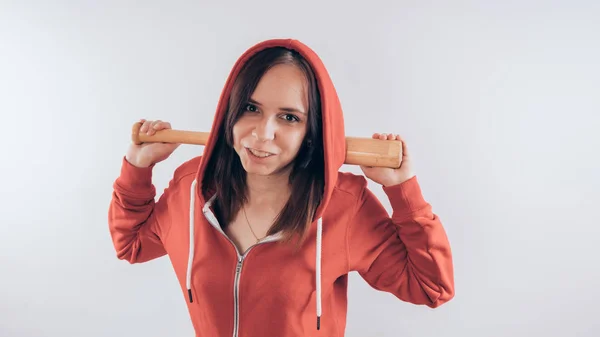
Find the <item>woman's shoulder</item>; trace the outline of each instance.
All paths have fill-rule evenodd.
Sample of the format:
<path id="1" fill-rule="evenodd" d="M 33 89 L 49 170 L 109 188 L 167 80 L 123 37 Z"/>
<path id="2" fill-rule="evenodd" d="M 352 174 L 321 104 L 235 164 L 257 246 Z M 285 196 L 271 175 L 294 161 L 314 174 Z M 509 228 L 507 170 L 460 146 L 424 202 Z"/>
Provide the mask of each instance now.
<path id="1" fill-rule="evenodd" d="M 176 183 L 180 181 L 185 178 L 189 178 L 194 179 L 198 171 L 199 165 L 200 165 L 202 156 L 196 156 L 181 163 L 175 170 L 173 175 L 173 179 Z"/>
<path id="2" fill-rule="evenodd" d="M 345 172 L 339 171 L 337 177 L 335 189 L 340 192 L 347 194 L 349 194 L 355 198 L 359 198 L 368 186 L 368 182 L 364 175 L 352 173 L 353 172 Z"/>
<path id="3" fill-rule="evenodd" d="M 339 171 L 333 192 L 327 206 L 327 212 L 331 218 L 336 218 L 340 219 L 349 217 L 353 218 L 360 207 L 367 200 L 373 196 L 373 194 L 369 192 L 368 182 L 367 178 L 363 175 L 350 172 L 345 172 Z"/>

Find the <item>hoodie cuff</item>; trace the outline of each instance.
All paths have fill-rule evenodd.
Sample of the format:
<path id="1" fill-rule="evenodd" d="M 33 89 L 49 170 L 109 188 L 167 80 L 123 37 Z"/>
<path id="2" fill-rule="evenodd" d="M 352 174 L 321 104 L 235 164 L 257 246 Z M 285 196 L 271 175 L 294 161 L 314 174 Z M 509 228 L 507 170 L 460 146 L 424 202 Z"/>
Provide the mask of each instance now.
<path id="1" fill-rule="evenodd" d="M 400 184 L 389 186 L 383 186 L 383 189 L 389 199 L 394 214 L 393 215 L 394 218 L 406 218 L 424 207 L 428 206 L 428 204 L 424 198 L 416 176 L 413 176 L 412 178 Z"/>
<path id="2" fill-rule="evenodd" d="M 116 183 L 121 187 L 137 194 L 150 194 L 154 193 L 154 187 L 152 183 L 152 171 L 154 167 L 154 164 L 148 167 L 138 167 L 128 162 L 125 156 L 123 155 L 120 175 Z"/>

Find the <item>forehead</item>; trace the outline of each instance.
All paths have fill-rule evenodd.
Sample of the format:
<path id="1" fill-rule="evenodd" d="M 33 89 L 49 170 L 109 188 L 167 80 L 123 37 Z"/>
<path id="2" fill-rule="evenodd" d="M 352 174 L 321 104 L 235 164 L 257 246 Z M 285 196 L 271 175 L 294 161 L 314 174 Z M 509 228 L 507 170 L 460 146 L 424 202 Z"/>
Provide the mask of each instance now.
<path id="1" fill-rule="evenodd" d="M 305 111 L 307 106 L 308 99 L 307 94 L 307 83 L 304 73 L 294 65 L 283 64 L 275 66 L 265 73 L 259 82 L 251 97 L 254 100 L 265 106 L 274 108 L 285 107 L 289 107 Z"/>

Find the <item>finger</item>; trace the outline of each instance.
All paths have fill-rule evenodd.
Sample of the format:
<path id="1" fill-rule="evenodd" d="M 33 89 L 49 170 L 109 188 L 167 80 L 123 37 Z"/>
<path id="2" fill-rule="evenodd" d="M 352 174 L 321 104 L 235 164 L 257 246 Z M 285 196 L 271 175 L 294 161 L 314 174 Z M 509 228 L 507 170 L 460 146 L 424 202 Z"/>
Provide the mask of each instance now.
<path id="1" fill-rule="evenodd" d="M 156 120 L 152 122 L 148 131 L 148 135 L 152 136 L 153 135 L 155 134 L 156 130 L 156 126 L 163 122 L 160 120 Z"/>
<path id="2" fill-rule="evenodd" d="M 151 122 L 152 121 L 145 120 L 144 121 L 140 129 L 140 132 L 145 132 L 147 133 L 149 129 Z"/>
<path id="3" fill-rule="evenodd" d="M 146 130 L 147 135 L 152 135 L 154 130 L 153 129 L 155 123 L 154 121 L 150 121 L 148 124 L 147 131 Z"/>
<path id="4" fill-rule="evenodd" d="M 386 133 L 382 133 L 379 138 L 379 139 L 384 140 L 388 139 L 387 138 L 387 134 Z"/>
<path id="5" fill-rule="evenodd" d="M 380 136 L 380 134 L 378 133 L 374 133 L 372 136 L 373 139 L 378 139 Z"/>
<path id="6" fill-rule="evenodd" d="M 158 122 L 154 124 L 153 128 L 158 131 L 159 130 L 170 128 L 170 123 L 161 121 L 156 121 Z"/>

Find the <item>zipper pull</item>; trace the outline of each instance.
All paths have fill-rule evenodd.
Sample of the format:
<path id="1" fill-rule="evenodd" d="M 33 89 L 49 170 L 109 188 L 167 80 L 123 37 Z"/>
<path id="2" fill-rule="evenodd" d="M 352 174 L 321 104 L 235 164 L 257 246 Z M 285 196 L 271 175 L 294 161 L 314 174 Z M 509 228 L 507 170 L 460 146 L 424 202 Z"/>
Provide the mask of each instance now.
<path id="1" fill-rule="evenodd" d="M 236 268 L 236 273 L 239 273 L 240 272 L 243 260 L 243 257 L 239 257 L 238 260 L 238 262 Z"/>

